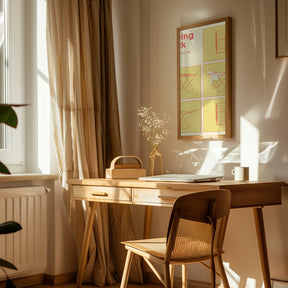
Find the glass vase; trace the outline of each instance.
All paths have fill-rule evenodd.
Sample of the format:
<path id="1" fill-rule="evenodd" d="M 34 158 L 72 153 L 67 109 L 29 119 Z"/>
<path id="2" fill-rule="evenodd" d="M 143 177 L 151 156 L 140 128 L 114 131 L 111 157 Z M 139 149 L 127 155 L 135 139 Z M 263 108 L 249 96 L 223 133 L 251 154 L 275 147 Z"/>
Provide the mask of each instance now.
<path id="1" fill-rule="evenodd" d="M 158 150 L 158 147 L 154 147 L 152 151 L 149 155 L 149 156 L 148 175 L 150 176 L 163 174 L 163 167 L 162 156 Z"/>

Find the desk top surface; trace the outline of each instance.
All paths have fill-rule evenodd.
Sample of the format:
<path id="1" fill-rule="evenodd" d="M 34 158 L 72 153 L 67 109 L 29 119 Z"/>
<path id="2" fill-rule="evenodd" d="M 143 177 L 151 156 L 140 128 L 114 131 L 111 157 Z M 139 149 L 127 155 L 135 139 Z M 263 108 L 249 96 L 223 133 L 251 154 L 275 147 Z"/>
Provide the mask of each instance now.
<path id="1" fill-rule="evenodd" d="M 163 195 L 174 196 L 190 193 L 208 190 L 229 189 L 231 192 L 231 208 L 252 207 L 261 206 L 276 205 L 281 204 L 282 187 L 287 185 L 285 182 L 279 182 L 245 181 L 223 180 L 215 182 L 190 183 L 184 182 L 158 182 L 146 181 L 135 179 L 112 179 L 98 178 L 96 179 L 84 179 L 80 180 L 74 179 L 69 180 L 68 183 L 74 187 L 75 187 L 79 193 L 79 185 L 82 191 L 81 186 L 86 192 L 80 197 L 74 197 L 75 195 L 72 198 L 92 201 L 99 201 L 99 196 L 97 200 L 92 197 L 94 189 L 101 189 L 111 191 L 111 187 L 115 188 L 132 189 L 135 193 L 139 193 L 143 196 L 142 203 L 147 202 L 147 205 L 156 205 L 149 202 L 151 197 L 155 200 L 154 198 Z M 104 197 L 103 202 L 108 202 L 107 197 Z M 158 194 L 154 197 L 149 195 L 154 193 Z M 164 203 L 158 201 L 157 205 L 161 205 Z M 115 199 L 112 197 L 113 201 L 110 199 L 113 203 Z M 135 202 L 125 199 L 129 202 Z"/>
<path id="2" fill-rule="evenodd" d="M 127 187 L 136 188 L 167 189 L 181 189 L 187 190 L 200 188 L 215 189 L 227 188 L 228 189 L 247 189 L 249 186 L 249 189 L 258 189 L 270 187 L 279 187 L 288 185 L 283 181 L 244 181 L 222 180 L 215 182 L 206 182 L 194 183 L 166 181 L 146 181 L 135 179 L 117 179 L 95 178 L 89 179 L 72 179 L 68 180 L 68 184 L 75 185 L 101 186 L 108 187 Z"/>

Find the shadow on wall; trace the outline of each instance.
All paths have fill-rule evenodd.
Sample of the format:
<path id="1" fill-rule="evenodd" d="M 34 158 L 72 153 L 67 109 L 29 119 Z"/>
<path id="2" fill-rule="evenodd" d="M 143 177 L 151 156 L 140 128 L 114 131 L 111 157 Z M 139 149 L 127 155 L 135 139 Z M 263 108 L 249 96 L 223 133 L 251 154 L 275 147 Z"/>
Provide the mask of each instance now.
<path id="1" fill-rule="evenodd" d="M 240 124 L 241 122 L 240 144 L 232 144 L 222 141 L 197 141 L 193 142 L 193 148 L 188 149 L 177 153 L 176 157 L 179 163 L 186 163 L 185 167 L 190 170 L 193 169 L 193 171 L 185 171 L 184 167 L 180 167 L 180 173 L 209 174 L 214 174 L 229 175 L 225 170 L 224 164 L 235 164 L 250 167 L 250 180 L 258 181 L 259 171 L 259 164 L 265 163 L 269 163 L 273 157 L 277 148 L 278 141 L 259 142 L 260 136 L 259 130 L 243 117 L 241 117 Z M 190 161 L 191 165 L 187 165 Z"/>

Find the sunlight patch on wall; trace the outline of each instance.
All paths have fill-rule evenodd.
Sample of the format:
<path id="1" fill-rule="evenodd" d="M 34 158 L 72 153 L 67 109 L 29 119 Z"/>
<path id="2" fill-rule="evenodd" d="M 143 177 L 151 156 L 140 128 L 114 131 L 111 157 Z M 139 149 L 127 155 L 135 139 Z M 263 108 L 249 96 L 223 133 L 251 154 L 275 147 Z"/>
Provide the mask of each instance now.
<path id="1" fill-rule="evenodd" d="M 229 263 L 225 262 L 223 263 L 226 274 L 229 284 L 229 286 L 235 288 L 235 287 L 239 287 L 240 283 L 240 276 L 235 272 L 231 269 Z"/>
<path id="2" fill-rule="evenodd" d="M 202 163 L 202 165 L 199 171 L 200 176 L 201 175 L 209 175 L 215 168 L 221 160 L 226 149 L 223 149 L 223 141 L 210 141 L 208 145 L 208 150 Z M 217 173 L 224 174 L 224 171 L 217 171 Z"/>
<path id="3" fill-rule="evenodd" d="M 179 153 L 180 156 L 187 155 L 191 153 L 193 153 L 199 150 L 195 148 L 190 148 L 192 149 L 189 149 Z"/>
<path id="4" fill-rule="evenodd" d="M 184 158 L 188 157 L 191 165 L 195 171 L 195 167 L 199 167 L 197 174 L 224 174 L 225 166 L 222 164 L 233 164 L 250 167 L 250 180 L 258 181 L 259 165 L 261 163 L 269 163 L 275 154 L 278 146 L 278 141 L 272 141 L 260 142 L 260 134 L 258 129 L 253 124 L 243 117 L 240 117 L 240 144 L 227 143 L 222 141 L 194 142 L 193 147 L 177 154 Z M 181 161 L 187 161 L 185 159 Z"/>
<path id="5" fill-rule="evenodd" d="M 277 94 L 279 87 L 283 77 L 285 70 L 286 72 L 287 64 L 287 59 L 283 59 L 282 61 L 283 61 L 280 69 L 276 84 L 274 90 L 274 91 L 271 98 L 270 103 L 266 112 L 265 119 L 270 119 Z"/>
<path id="6" fill-rule="evenodd" d="M 278 143 L 278 141 L 272 142 L 274 141 L 269 141 L 265 142 L 260 142 L 259 145 L 259 151 L 258 155 L 259 163 L 267 163 L 271 160 L 274 155 L 275 154 Z M 240 165 L 241 144 L 236 147 L 224 157 L 221 163 L 239 163 Z"/>
<path id="7" fill-rule="evenodd" d="M 230 268 L 230 264 L 226 262 L 223 263 L 225 271 L 229 284 L 230 287 L 236 288 L 242 286 L 244 285 L 239 282 L 241 281 L 241 277 L 234 271 Z M 252 278 L 247 278 L 246 281 L 245 288 L 256 288 L 256 279 Z M 222 282 L 221 288 L 222 287 L 224 287 Z M 242 280 L 246 280 L 244 279 L 242 279 Z"/>
<path id="8" fill-rule="evenodd" d="M 249 180 L 257 181 L 259 177 L 258 175 L 259 165 L 259 130 L 242 116 L 240 120 L 240 125 L 241 129 L 240 132 L 241 150 L 240 155 L 240 162 L 241 166 L 245 167 L 249 167 Z"/>
<path id="9" fill-rule="evenodd" d="M 214 174 L 219 172 L 212 169 L 222 169 L 219 164 L 234 164 L 241 165 L 241 153 L 246 151 L 242 144 L 236 145 L 230 145 L 226 147 L 223 147 L 224 143 L 222 141 L 220 146 L 218 142 L 218 144 L 211 144 L 207 143 L 208 147 L 200 147 L 188 149 L 184 151 L 179 153 L 178 155 L 185 158 L 189 157 L 190 164 L 194 167 L 200 167 L 197 173 L 205 174 L 212 170 Z M 269 163 L 275 154 L 278 145 L 278 141 L 267 141 L 258 143 L 258 153 L 257 158 L 259 163 Z M 211 167 L 211 163 L 214 165 Z M 212 162 L 209 162 L 211 160 Z"/>
<path id="10" fill-rule="evenodd" d="M 247 279 L 246 283 L 245 288 L 256 288 L 256 279 L 251 278 L 247 278 Z"/>

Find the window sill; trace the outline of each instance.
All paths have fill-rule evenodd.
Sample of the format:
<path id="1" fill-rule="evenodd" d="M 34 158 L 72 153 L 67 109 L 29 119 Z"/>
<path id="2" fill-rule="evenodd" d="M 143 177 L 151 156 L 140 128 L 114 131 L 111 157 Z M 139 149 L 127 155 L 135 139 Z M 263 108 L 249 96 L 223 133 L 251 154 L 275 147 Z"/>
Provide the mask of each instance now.
<path id="1" fill-rule="evenodd" d="M 5 182 L 27 181 L 42 180 L 56 180 L 60 177 L 57 175 L 46 174 L 28 173 L 22 174 L 12 174 L 10 175 L 0 174 L 0 183 Z"/>

